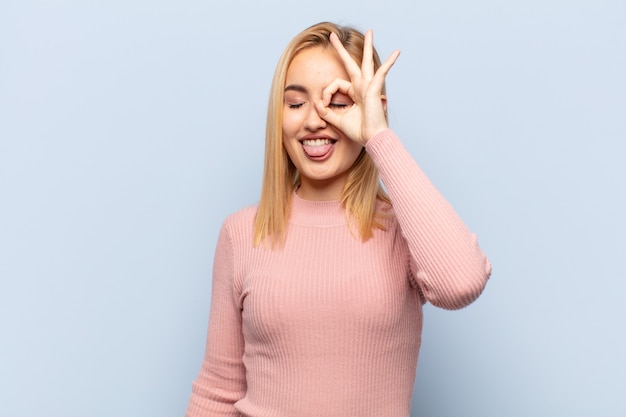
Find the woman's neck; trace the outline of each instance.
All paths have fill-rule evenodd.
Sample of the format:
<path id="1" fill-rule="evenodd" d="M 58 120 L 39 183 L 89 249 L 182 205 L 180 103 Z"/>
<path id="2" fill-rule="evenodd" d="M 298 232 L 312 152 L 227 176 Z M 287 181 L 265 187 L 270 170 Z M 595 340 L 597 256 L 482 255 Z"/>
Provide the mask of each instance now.
<path id="1" fill-rule="evenodd" d="M 296 192 L 299 197 L 305 200 L 316 201 L 336 201 L 341 199 L 342 191 L 346 181 L 339 181 L 335 178 L 326 181 L 322 180 L 312 181 L 302 177 L 301 183 Z"/>

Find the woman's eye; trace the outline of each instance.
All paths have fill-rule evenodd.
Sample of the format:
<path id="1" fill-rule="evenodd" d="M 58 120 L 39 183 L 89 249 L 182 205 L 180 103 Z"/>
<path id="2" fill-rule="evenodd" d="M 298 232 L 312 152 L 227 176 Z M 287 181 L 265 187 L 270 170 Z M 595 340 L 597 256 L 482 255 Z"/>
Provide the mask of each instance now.
<path id="1" fill-rule="evenodd" d="M 289 109 L 297 109 L 301 107 L 302 107 L 303 103 L 298 103 L 292 104 L 288 103 L 287 105 Z"/>
<path id="2" fill-rule="evenodd" d="M 348 104 L 342 103 L 335 103 L 331 102 L 329 105 L 329 107 L 337 109 L 343 109 L 348 107 Z"/>

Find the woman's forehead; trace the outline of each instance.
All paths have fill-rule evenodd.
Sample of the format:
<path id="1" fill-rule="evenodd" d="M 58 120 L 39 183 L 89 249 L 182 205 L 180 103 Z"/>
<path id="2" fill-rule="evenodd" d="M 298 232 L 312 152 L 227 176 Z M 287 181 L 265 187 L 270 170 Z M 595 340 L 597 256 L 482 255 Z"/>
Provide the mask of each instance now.
<path id="1" fill-rule="evenodd" d="M 286 76 L 286 86 L 293 84 L 300 85 L 314 85 L 320 83 L 328 83 L 337 78 L 348 79 L 348 75 L 338 54 L 332 48 L 313 47 L 299 52 L 293 59 L 288 68 Z"/>

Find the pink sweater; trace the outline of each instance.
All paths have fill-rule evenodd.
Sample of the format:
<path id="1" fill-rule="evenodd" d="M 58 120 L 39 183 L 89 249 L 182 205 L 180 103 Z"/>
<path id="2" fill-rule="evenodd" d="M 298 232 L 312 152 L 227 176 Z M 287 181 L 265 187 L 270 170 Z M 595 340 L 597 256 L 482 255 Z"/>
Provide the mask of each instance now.
<path id="1" fill-rule="evenodd" d="M 373 238 L 363 244 L 357 232 L 351 233 L 341 203 L 305 201 L 294 194 L 286 243 L 283 249 L 254 248 L 252 243 L 255 208 L 244 209 L 226 218 L 220 234 L 214 260 L 213 288 L 206 354 L 187 409 L 187 417 L 245 416 L 256 417 L 408 417 L 422 329 L 422 304 L 426 302 L 448 309 L 462 308 L 477 298 L 484 288 L 491 271 L 490 264 L 478 246 L 476 240 L 448 203 L 434 187 L 390 129 L 371 139 L 366 148 L 376 164 L 393 204 L 385 231 L 375 230 Z"/>

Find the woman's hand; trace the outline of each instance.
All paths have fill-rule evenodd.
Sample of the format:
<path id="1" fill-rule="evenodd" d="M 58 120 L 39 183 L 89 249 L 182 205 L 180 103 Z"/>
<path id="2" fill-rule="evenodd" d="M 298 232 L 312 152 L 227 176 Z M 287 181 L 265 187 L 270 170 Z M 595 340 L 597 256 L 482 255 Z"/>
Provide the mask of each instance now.
<path id="1" fill-rule="evenodd" d="M 349 54 L 341 43 L 336 34 L 331 33 L 330 38 L 331 43 L 339 55 L 349 76 L 350 81 L 337 79 L 324 89 L 322 96 L 322 101 L 315 104 L 321 117 L 343 132 L 347 137 L 364 145 L 376 135 L 389 127 L 385 116 L 386 108 L 386 98 L 382 93 L 382 88 L 386 76 L 400 54 L 396 49 L 375 73 L 374 71 L 373 50 L 373 32 L 369 29 L 365 35 L 363 55 L 363 60 L 360 67 Z M 335 111 L 329 107 L 332 97 L 337 91 L 347 95 L 353 100 L 353 105 L 345 111 Z"/>

